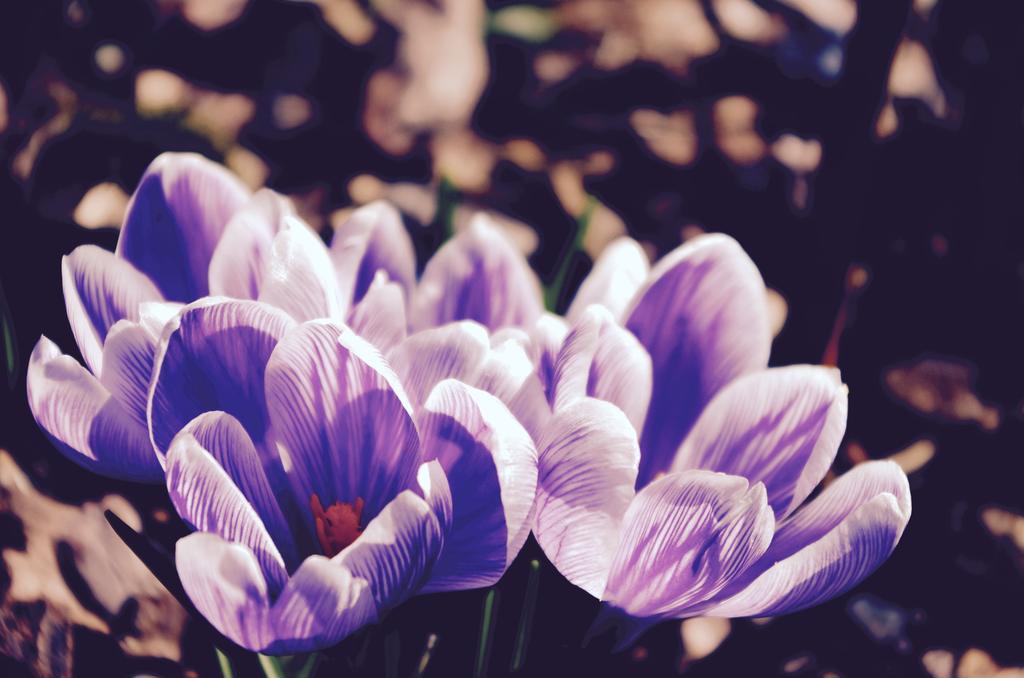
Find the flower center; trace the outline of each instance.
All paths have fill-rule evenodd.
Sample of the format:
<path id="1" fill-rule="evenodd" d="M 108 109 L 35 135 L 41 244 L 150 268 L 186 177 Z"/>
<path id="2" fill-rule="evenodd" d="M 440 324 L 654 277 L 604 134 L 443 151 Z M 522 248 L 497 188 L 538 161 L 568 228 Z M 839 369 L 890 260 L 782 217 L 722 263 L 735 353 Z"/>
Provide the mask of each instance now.
<path id="1" fill-rule="evenodd" d="M 365 501 L 361 498 L 357 498 L 354 504 L 336 502 L 324 509 L 318 496 L 315 492 L 310 498 L 310 507 L 314 517 L 317 536 L 324 554 L 328 557 L 332 557 L 343 550 L 360 536 L 363 530 L 360 526 L 360 519 Z"/>

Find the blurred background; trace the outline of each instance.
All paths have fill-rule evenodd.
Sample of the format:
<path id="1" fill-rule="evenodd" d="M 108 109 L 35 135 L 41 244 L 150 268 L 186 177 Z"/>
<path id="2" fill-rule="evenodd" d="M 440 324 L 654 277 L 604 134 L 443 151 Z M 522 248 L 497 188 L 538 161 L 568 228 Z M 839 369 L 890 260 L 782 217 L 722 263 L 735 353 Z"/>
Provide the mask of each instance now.
<path id="1" fill-rule="evenodd" d="M 1001 0 L 577 0 L 528 2 L 489 0 L 9 0 L 0 6 L 0 352 L 6 384 L 0 385 L 0 667 L 1 675 L 220 675 L 207 628 L 193 621 L 106 526 L 104 508 L 168 548 L 184 530 L 161 489 L 107 481 L 64 461 L 34 425 L 23 394 L 26 360 L 40 333 L 73 351 L 61 293 L 60 256 L 87 242 L 113 248 L 129 195 L 148 163 L 163 150 L 196 151 L 224 163 L 253 188 L 266 185 L 292 197 L 304 219 L 325 234 L 356 205 L 386 197 L 401 208 L 422 262 L 440 245 L 449 216 L 458 227 L 475 208 L 493 211 L 545 282 L 550 282 L 582 219 L 589 223 L 582 249 L 571 261 L 568 295 L 610 238 L 629 232 L 656 258 L 700 231 L 727 231 L 741 242 L 765 275 L 779 327 L 771 362 L 837 363 L 851 389 L 850 421 L 835 473 L 867 459 L 894 458 L 910 475 L 915 513 L 892 560 L 855 590 L 824 606 L 779 619 L 662 623 L 622 654 L 581 642 L 598 604 L 562 580 L 531 541 L 497 590 L 489 675 L 508 673 L 532 560 L 539 560 L 537 606 L 520 675 L 990 676 L 1024 674 L 1024 360 L 1024 4 Z M 406 676 L 428 658 L 425 676 L 469 676 L 474 671 L 485 591 L 415 598 L 374 628 L 343 643 L 322 666 L 323 675 Z"/>

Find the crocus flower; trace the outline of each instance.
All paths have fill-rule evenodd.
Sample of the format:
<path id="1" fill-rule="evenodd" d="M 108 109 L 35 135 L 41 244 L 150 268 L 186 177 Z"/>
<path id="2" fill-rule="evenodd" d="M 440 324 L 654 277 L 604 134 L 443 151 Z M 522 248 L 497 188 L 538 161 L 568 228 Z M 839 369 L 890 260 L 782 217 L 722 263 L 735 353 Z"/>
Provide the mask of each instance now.
<path id="1" fill-rule="evenodd" d="M 757 269 L 734 240 L 717 234 L 690 241 L 663 259 L 645 277 L 646 263 L 633 245 L 621 243 L 607 254 L 620 266 L 600 259 L 581 291 L 589 305 L 571 307 L 572 326 L 566 335 L 556 319 L 542 318 L 533 334 L 539 375 L 551 414 L 538 439 L 539 473 L 535 535 L 543 550 L 566 578 L 604 602 L 604 621 L 623 627 L 622 644 L 656 621 L 702 615 L 735 617 L 783 614 L 821 603 L 855 586 L 887 558 L 902 535 L 912 508 L 905 473 L 893 462 L 869 462 L 857 466 L 807 502 L 831 465 L 846 426 L 847 392 L 836 369 L 812 366 L 766 368 L 770 342 L 763 284 Z"/>
<path id="2" fill-rule="evenodd" d="M 151 440 L 166 468 L 169 493 L 180 515 L 198 531 L 177 542 L 176 561 L 182 584 L 199 611 L 222 633 L 246 648 L 271 653 L 292 653 L 331 645 L 416 593 L 491 585 L 504 573 L 530 532 L 536 483 L 536 454 L 532 439 L 498 398 L 453 379 L 439 381 L 415 410 L 399 378 L 375 348 L 345 325 L 322 319 L 297 323 L 287 312 L 262 302 L 208 298 L 189 304 L 165 327 L 158 347 L 147 410 Z"/>
<path id="3" fill-rule="evenodd" d="M 225 263 L 239 251 L 233 247 L 217 248 L 223 231 L 273 230 L 287 206 L 267 190 L 253 196 L 224 168 L 193 154 L 163 154 L 147 169 L 129 205 L 115 254 L 91 245 L 80 246 L 62 260 L 62 278 L 68 319 L 86 367 L 62 352 L 52 341 L 42 336 L 31 357 L 27 379 L 29 404 L 37 422 L 66 456 L 89 469 L 112 477 L 159 482 L 164 477 L 145 430 L 145 398 L 156 342 L 163 324 L 180 306 L 224 284 L 226 271 L 235 268 Z"/>
<path id="4" fill-rule="evenodd" d="M 321 315 L 351 322 L 387 345 L 405 338 L 404 303 L 398 284 L 410 285 L 414 277 L 414 255 L 404 228 L 394 247 L 386 248 L 384 243 L 402 224 L 398 212 L 386 205 L 367 206 L 353 216 L 329 253 L 321 241 L 297 220 L 288 200 L 265 188 L 252 195 L 228 170 L 195 154 L 165 153 L 154 160 L 143 176 L 129 204 L 115 254 L 93 245 L 80 246 L 62 260 L 62 277 L 68 318 L 85 367 L 43 336 L 32 353 L 27 380 L 28 402 L 37 422 L 64 455 L 93 471 L 120 479 L 162 482 L 163 472 L 146 434 L 146 397 L 157 341 L 164 323 L 184 304 L 209 294 L 261 300 L 282 307 L 300 321 Z M 380 274 L 376 285 L 365 283 L 367 269 Z M 402 321 L 388 322 L 400 312 Z M 354 303 L 370 296 L 362 307 Z"/>

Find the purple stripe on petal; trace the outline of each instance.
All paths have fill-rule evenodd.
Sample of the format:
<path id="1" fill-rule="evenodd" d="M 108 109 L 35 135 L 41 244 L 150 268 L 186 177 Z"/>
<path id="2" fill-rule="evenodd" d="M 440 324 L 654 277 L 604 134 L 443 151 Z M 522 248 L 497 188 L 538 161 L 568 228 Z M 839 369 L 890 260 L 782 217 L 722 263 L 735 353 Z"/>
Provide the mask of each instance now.
<path id="1" fill-rule="evenodd" d="M 225 540 L 216 534 L 197 532 L 183 538 L 177 542 L 175 550 L 176 567 L 185 591 L 200 613 L 221 633 L 243 647 L 255 651 L 263 649 L 272 638 L 268 619 L 269 597 L 266 582 L 252 552 L 244 546 Z"/>
<path id="2" fill-rule="evenodd" d="M 297 570 L 270 610 L 270 620 L 272 639 L 262 650 L 269 654 L 292 654 L 330 647 L 364 626 L 377 621 L 378 615 L 368 582 L 352 574 L 347 568 L 322 556 L 316 555 L 307 558 Z"/>
<path id="3" fill-rule="evenodd" d="M 344 297 L 348 303 L 356 303 L 363 299 L 370 287 L 378 271 L 385 271 L 389 279 L 401 286 L 407 300 L 415 285 L 416 260 L 413 246 L 398 210 L 385 201 L 377 201 L 356 209 L 344 223 L 337 228 L 330 247 L 331 256 Z"/>
<path id="4" fill-rule="evenodd" d="M 117 255 L 125 259 L 151 278 L 168 300 L 188 302 L 208 293 L 208 268 L 216 245 L 230 217 L 249 200 L 248 190 L 226 169 L 196 154 L 164 153 L 154 160 L 144 174 L 130 201 L 117 246 Z"/>
<path id="5" fill-rule="evenodd" d="M 142 324 L 121 320 L 112 327 L 103 346 L 103 365 L 100 381 L 128 414 L 142 427 L 146 427 L 146 405 L 152 376 L 157 340 Z"/>
<path id="6" fill-rule="evenodd" d="M 638 493 L 626 513 L 622 534 L 603 599 L 634 617 L 645 618 L 682 617 L 715 594 L 765 552 L 772 537 L 775 522 L 762 484 L 751 486 L 743 478 L 704 471 L 687 471 L 664 476 L 651 483 Z"/>
<path id="7" fill-rule="evenodd" d="M 467 229 L 441 247 L 427 265 L 412 300 L 410 322 L 414 330 L 420 330 L 459 320 L 474 320 L 493 330 L 508 326 L 530 328 L 543 311 L 539 282 L 521 254 L 485 215 L 476 215 Z"/>
<path id="8" fill-rule="evenodd" d="M 604 306 L 594 305 L 585 310 L 566 338 L 556 359 L 551 394 L 553 409 L 557 411 L 584 397 L 591 396 L 614 404 L 625 413 L 634 427 L 639 431 L 646 415 L 651 392 L 652 378 L 651 358 L 632 334 L 618 325 Z"/>
<path id="9" fill-rule="evenodd" d="M 531 342 L 530 347 L 531 358 L 535 364 L 538 377 L 541 383 L 546 399 L 549 399 L 554 381 L 555 363 L 570 328 L 561 317 L 550 313 L 545 313 L 538 319 L 530 333 Z"/>
<path id="10" fill-rule="evenodd" d="M 180 516 L 198 531 L 215 533 L 227 540 L 245 545 L 255 555 L 271 596 L 281 590 L 288 577 L 284 561 L 258 514 L 226 471 L 187 429 L 175 438 L 167 454 L 167 485 L 170 498 Z M 195 426 L 208 441 L 214 437 L 202 421 Z M 224 442 L 212 440 L 218 446 Z"/>
<path id="11" fill-rule="evenodd" d="M 428 576 L 442 548 L 443 536 L 437 516 L 428 504 L 411 490 L 406 490 L 393 499 L 369 524 L 357 540 L 335 557 L 335 561 L 350 571 L 356 577 L 368 582 L 378 611 L 382 613 L 399 604 L 419 591 Z"/>
<path id="12" fill-rule="evenodd" d="M 262 465 L 261 457 L 241 424 L 229 414 L 220 411 L 201 414 L 187 425 L 184 432 L 192 435 L 196 441 L 218 463 L 255 511 L 281 555 L 288 570 L 293 570 L 299 564 L 299 551 L 296 546 L 290 526 L 287 522 Z"/>
<path id="13" fill-rule="evenodd" d="M 696 238 L 679 247 L 659 262 L 627 312 L 627 328 L 635 334 L 652 359 L 654 380 L 651 401 L 641 439 L 642 455 L 638 486 L 643 486 L 668 467 L 679 446 L 702 410 L 718 390 L 740 375 L 766 367 L 771 340 L 765 302 L 765 288 L 757 268 L 738 244 L 729 236 L 714 234 Z"/>
<path id="14" fill-rule="evenodd" d="M 259 300 L 285 310 L 298 322 L 321 318 L 344 319 L 349 303 L 342 297 L 327 249 L 318 235 L 296 217 L 286 217 L 284 226 L 274 239 L 265 276 L 261 284 Z"/>
<path id="15" fill-rule="evenodd" d="M 354 331 L 376 347 L 385 356 L 393 349 L 404 341 L 407 335 L 406 306 L 403 290 L 399 284 L 390 282 L 385 271 L 380 271 L 365 295 L 349 313 L 348 322 Z"/>
<path id="16" fill-rule="evenodd" d="M 741 617 L 784 614 L 820 604 L 843 593 L 859 583 L 886 560 L 898 542 L 909 517 L 892 494 L 885 492 L 862 504 L 823 537 L 768 568 L 742 591 L 704 613 L 713 616 Z"/>
<path id="17" fill-rule="evenodd" d="M 601 598 L 619 539 L 622 521 L 632 499 L 640 455 L 636 432 L 621 410 L 606 402 L 584 397 L 555 414 L 538 443 L 539 457 L 536 516 L 534 522 L 534 534 L 548 558 L 569 581 L 596 597 Z"/>
<path id="18" fill-rule="evenodd" d="M 150 482 L 162 482 L 163 472 L 146 434 L 146 430 L 91 373 L 71 357 L 63 354 L 54 343 L 45 337 L 41 337 L 30 358 L 27 379 L 27 392 L 30 408 L 36 421 L 63 455 L 94 472 L 121 479 Z"/>
<path id="19" fill-rule="evenodd" d="M 446 380 L 436 387 L 423 407 L 418 420 L 425 458 L 439 461 L 446 474 L 452 495 L 452 524 L 440 559 L 434 568 L 427 590 L 436 591 L 481 587 L 497 581 L 521 548 L 530 530 L 537 478 L 537 456 L 531 438 L 500 400 L 489 394 L 453 380 Z"/>
<path id="20" fill-rule="evenodd" d="M 881 494 L 888 493 L 895 497 L 901 514 L 908 521 L 911 513 L 911 497 L 907 476 L 898 465 L 890 461 L 871 461 L 856 466 L 823 490 L 819 496 L 799 509 L 786 520 L 780 523 L 767 556 L 777 560 L 784 558 L 808 544 L 821 538 L 861 505 Z"/>
<path id="21" fill-rule="evenodd" d="M 314 493 L 324 508 L 340 502 L 353 506 L 363 499 L 362 521 L 372 520 L 400 491 L 411 486 L 419 464 L 419 442 L 410 406 L 398 379 L 377 351 L 348 328 L 325 321 L 310 321 L 290 332 L 279 344 L 266 368 L 266 394 L 268 407 L 282 454 L 287 456 L 298 505 L 308 507 Z M 312 530 L 313 514 L 309 513 L 309 525 Z"/>
<path id="22" fill-rule="evenodd" d="M 153 443 L 158 450 L 165 451 L 171 440 L 188 422 L 203 412 L 221 410 L 227 412 L 240 421 L 258 447 L 262 446 L 267 426 L 267 418 L 264 394 L 264 369 L 277 342 L 294 323 L 283 311 L 258 302 L 209 298 L 191 304 L 166 326 L 158 349 L 148 405 L 148 419 Z"/>
<path id="23" fill-rule="evenodd" d="M 288 199 L 266 188 L 257 191 L 249 202 L 232 216 L 216 246 L 209 267 L 209 290 L 211 295 L 220 295 L 243 299 L 258 299 L 260 286 L 265 274 L 274 238 L 283 225 L 285 217 L 295 215 L 294 209 Z"/>
<path id="24" fill-rule="evenodd" d="M 162 296 L 150 279 L 114 254 L 93 245 L 82 245 L 62 260 L 63 289 L 68 318 L 77 343 L 85 361 L 94 374 L 101 373 L 103 343 L 111 327 L 120 320 L 125 319 L 135 321 L 139 320 L 139 307 L 141 303 L 162 300 Z"/>
<path id="25" fill-rule="evenodd" d="M 587 307 L 593 304 L 599 304 L 607 308 L 616 321 L 620 321 L 629 303 L 648 275 L 649 269 L 648 257 L 641 246 L 630 237 L 621 237 L 609 244 L 595 262 L 593 268 L 581 285 L 566 315 L 571 324 L 577 322 Z"/>
<path id="26" fill-rule="evenodd" d="M 818 484 L 832 464 L 845 429 L 847 412 L 847 392 L 836 369 L 801 365 L 769 369 L 740 377 L 721 390 L 705 409 L 677 453 L 672 470 L 703 469 L 743 476 L 751 482 L 764 482 L 777 519 L 781 520 L 802 503 Z"/>

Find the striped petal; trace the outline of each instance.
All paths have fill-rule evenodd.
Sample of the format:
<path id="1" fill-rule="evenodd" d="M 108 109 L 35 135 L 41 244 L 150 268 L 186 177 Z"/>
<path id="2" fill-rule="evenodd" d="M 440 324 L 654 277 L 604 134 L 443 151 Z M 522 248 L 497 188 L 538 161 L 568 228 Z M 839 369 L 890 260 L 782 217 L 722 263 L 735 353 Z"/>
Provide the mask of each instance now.
<path id="1" fill-rule="evenodd" d="M 590 396 L 610 402 L 623 411 L 637 430 L 641 429 L 647 410 L 651 392 L 652 378 L 651 358 L 632 334 L 618 325 L 606 307 L 595 305 L 586 309 L 567 336 L 556 359 L 551 394 L 553 409 L 557 411 L 582 398 Z"/>
<path id="2" fill-rule="evenodd" d="M 530 531 L 537 480 L 537 454 L 530 436 L 496 397 L 453 380 L 446 380 L 436 387 L 425 404 L 418 421 L 423 443 L 424 458 L 439 461 L 449 483 L 452 500 L 452 525 L 445 539 L 444 549 L 426 588 L 432 591 L 453 590 L 486 586 L 498 580 L 518 553 Z"/>
<path id="3" fill-rule="evenodd" d="M 214 250 L 209 267 L 209 291 L 211 295 L 225 296 L 243 299 L 257 299 L 271 254 L 274 238 L 284 225 L 284 217 L 295 216 L 295 210 L 288 199 L 267 188 L 262 188 L 255 193 L 250 201 L 232 216 Z"/>
<path id="4" fill-rule="evenodd" d="M 584 311 L 592 304 L 599 304 L 606 307 L 616 321 L 620 321 L 626 308 L 648 275 L 650 267 L 648 258 L 642 247 L 630 237 L 621 237 L 609 244 L 603 251 L 595 262 L 594 267 L 582 283 L 569 308 L 566 315 L 570 323 L 576 323 Z"/>
<path id="5" fill-rule="evenodd" d="M 845 430 L 847 411 L 847 392 L 836 369 L 803 365 L 769 369 L 740 377 L 721 390 L 703 412 L 677 454 L 671 470 L 705 469 L 746 477 L 751 483 L 764 482 L 768 492 L 768 500 L 779 520 L 788 515 L 808 497 L 830 468 Z"/>
<path id="6" fill-rule="evenodd" d="M 30 409 L 36 421 L 62 454 L 76 463 L 96 473 L 121 479 L 150 482 L 161 482 L 163 471 L 148 439 L 145 427 L 86 369 L 70 356 L 62 354 L 56 345 L 45 337 L 41 337 L 30 358 L 27 376 L 27 392 Z"/>
<path id="7" fill-rule="evenodd" d="M 402 287 L 396 283 L 390 282 L 385 271 L 379 271 L 366 294 L 349 313 L 348 322 L 354 331 L 372 344 L 383 354 L 387 354 L 404 341 L 407 335 L 406 306 Z"/>
<path id="8" fill-rule="evenodd" d="M 198 531 L 215 533 L 228 541 L 240 543 L 254 553 L 270 595 L 274 595 L 282 589 L 288 576 L 284 561 L 260 517 L 226 471 L 189 431 L 185 429 L 174 439 L 167 453 L 167 485 L 170 498 L 180 516 Z M 200 433 L 207 433 L 206 438 L 212 438 L 200 423 Z"/>
<path id="9" fill-rule="evenodd" d="M 152 162 L 141 179 L 130 201 L 117 246 L 117 254 L 151 278 L 166 298 L 173 301 L 187 302 L 208 294 L 208 270 L 213 253 L 224 229 L 235 212 L 249 200 L 248 190 L 225 168 L 196 154 L 186 153 L 163 153 Z"/>
<path id="10" fill-rule="evenodd" d="M 636 431 L 621 411 L 609 403 L 584 397 L 555 414 L 538 443 L 539 457 L 536 516 L 534 522 L 534 534 L 548 558 L 568 580 L 597 598 L 601 598 L 620 536 L 622 521 L 635 493 L 634 488 L 640 455 Z"/>
<path id="11" fill-rule="evenodd" d="M 415 284 L 416 262 L 414 249 L 399 212 L 391 205 L 383 201 L 377 201 L 356 209 L 344 223 L 337 228 L 331 243 L 331 256 L 344 299 L 351 304 L 359 302 L 368 291 L 378 271 L 384 271 L 389 279 L 397 283 L 402 289 L 407 300 L 411 294 Z"/>
<path id="12" fill-rule="evenodd" d="M 622 535 L 604 594 L 604 600 L 633 617 L 651 619 L 683 616 L 717 593 L 765 552 L 772 538 L 774 519 L 762 484 L 751 486 L 743 478 L 704 471 L 687 471 L 664 476 L 650 484 L 637 494 L 626 513 Z"/>
<path id="13" fill-rule="evenodd" d="M 240 421 L 258 448 L 262 447 L 268 423 L 264 396 L 264 369 L 277 342 L 294 323 L 283 311 L 259 302 L 208 298 L 189 305 L 165 326 L 155 361 L 155 369 L 148 400 L 148 418 L 151 438 L 158 451 L 165 452 L 171 440 L 187 423 L 203 412 L 222 410 L 230 414 Z"/>
<path id="14" fill-rule="evenodd" d="M 322 318 L 340 320 L 344 318 L 348 308 L 348 302 L 342 298 L 327 250 L 319 236 L 301 221 L 293 217 L 285 217 L 283 228 L 274 239 L 266 273 L 261 284 L 259 300 L 285 310 L 298 322 Z"/>
<path id="15" fill-rule="evenodd" d="M 858 465 L 827 487 L 820 495 L 779 524 L 770 547 L 763 557 L 722 591 L 715 606 L 707 613 L 719 616 L 746 616 L 755 614 L 779 614 L 812 606 L 842 593 L 858 583 L 884 561 L 895 547 L 911 515 L 911 498 L 906 474 L 892 461 L 873 461 Z"/>
<path id="16" fill-rule="evenodd" d="M 717 391 L 739 375 L 766 368 L 771 340 L 765 303 L 765 288 L 757 268 L 738 244 L 728 236 L 715 234 L 696 238 L 684 244 L 658 262 L 626 314 L 626 327 L 637 337 L 652 359 L 654 380 L 651 400 L 641 439 L 642 456 L 638 483 L 641 487 L 668 468 L 679 446 L 703 409 Z"/>
<path id="17" fill-rule="evenodd" d="M 150 279 L 127 262 L 107 251 L 92 245 L 82 245 L 62 259 L 62 278 L 67 315 L 75 338 L 87 366 L 96 374 L 101 373 L 103 344 L 108 333 L 115 323 L 123 319 L 138 321 L 141 303 L 162 300 L 162 296 Z"/>
<path id="18" fill-rule="evenodd" d="M 311 321 L 298 326 L 280 342 L 266 367 L 266 399 L 281 453 L 286 461 L 298 505 L 309 506 L 314 493 L 324 507 L 339 502 L 351 505 L 363 500 L 362 519 L 371 520 L 401 491 L 412 486 L 419 464 L 419 442 L 407 397 L 393 372 L 377 351 L 348 328 L 325 321 Z M 313 529 L 313 512 L 307 515 L 308 528 Z"/>
<path id="19" fill-rule="evenodd" d="M 476 215 L 468 228 L 440 248 L 428 263 L 412 300 L 411 323 L 414 330 L 421 330 L 460 320 L 475 320 L 491 330 L 509 327 L 531 328 L 543 310 L 539 282 L 521 254 L 485 215 Z"/>

